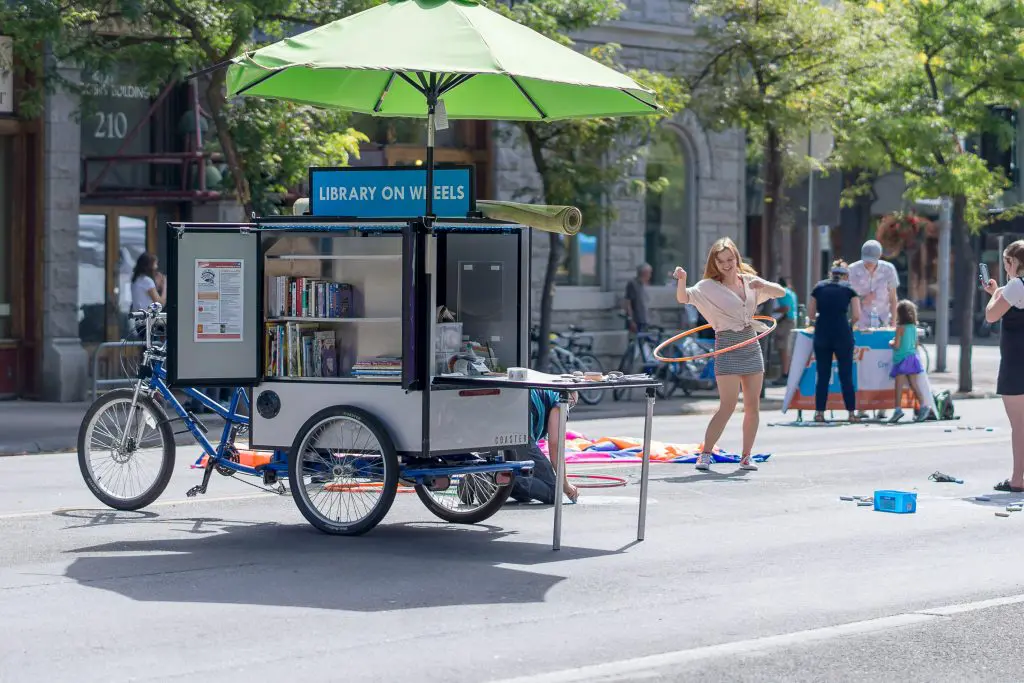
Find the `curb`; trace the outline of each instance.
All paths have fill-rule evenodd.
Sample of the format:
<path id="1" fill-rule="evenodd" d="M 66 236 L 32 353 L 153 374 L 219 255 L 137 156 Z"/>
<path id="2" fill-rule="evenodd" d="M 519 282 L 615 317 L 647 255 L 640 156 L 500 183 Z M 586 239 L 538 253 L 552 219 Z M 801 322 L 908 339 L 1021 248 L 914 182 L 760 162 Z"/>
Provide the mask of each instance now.
<path id="1" fill-rule="evenodd" d="M 58 437 L 47 439 L 0 444 L 0 458 L 51 453 L 73 453 L 77 451 L 77 428 L 70 440 Z M 605 408 L 604 404 L 594 407 L 579 405 L 570 415 L 570 422 L 577 422 L 616 419 L 643 418 L 645 414 L 645 402 L 639 400 L 627 402 L 615 402 L 612 409 Z M 718 410 L 718 400 L 716 396 L 655 401 L 655 417 L 669 417 L 711 415 Z M 951 393 L 953 401 L 1000 398 L 998 394 L 988 391 L 974 391 L 966 393 Z M 222 420 L 200 415 L 209 430 L 211 439 L 219 442 L 219 430 L 223 428 Z M 764 398 L 760 405 L 761 411 L 781 411 L 782 399 Z M 195 444 L 188 432 L 174 436 L 177 445 L 182 446 Z M 734 412 L 743 413 L 743 407 L 740 402 Z"/>

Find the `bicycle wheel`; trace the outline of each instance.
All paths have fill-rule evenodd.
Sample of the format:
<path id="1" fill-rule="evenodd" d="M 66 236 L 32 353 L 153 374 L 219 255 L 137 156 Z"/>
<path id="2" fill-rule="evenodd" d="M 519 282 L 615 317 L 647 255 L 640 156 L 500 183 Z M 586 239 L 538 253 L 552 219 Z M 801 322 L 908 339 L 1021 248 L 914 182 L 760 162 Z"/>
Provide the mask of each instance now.
<path id="1" fill-rule="evenodd" d="M 625 375 L 636 374 L 636 369 L 638 366 L 638 357 L 636 341 L 630 341 L 619 363 L 618 370 Z M 627 388 L 615 388 L 612 393 L 614 401 L 627 400 L 631 399 L 631 390 Z"/>
<path id="2" fill-rule="evenodd" d="M 78 437 L 78 461 L 83 478 L 91 491 L 103 504 L 118 510 L 133 511 L 148 506 L 161 495 L 170 480 L 175 459 L 175 444 L 173 434 L 164 412 L 150 397 L 139 395 L 133 414 L 134 389 L 117 389 L 106 393 L 92 404 L 82 421 Z"/>
<path id="3" fill-rule="evenodd" d="M 599 372 L 603 374 L 603 367 L 599 359 L 591 353 L 579 353 L 574 355 L 574 370 L 579 370 L 583 372 Z M 583 391 L 579 392 L 579 397 L 582 402 L 588 405 L 598 405 L 603 399 L 606 392 L 602 390 L 600 391 Z"/>
<path id="4" fill-rule="evenodd" d="M 349 407 L 333 407 L 321 411 L 309 419 L 299 431 L 289 453 L 288 471 L 293 498 L 301 513 L 314 527 L 326 533 L 340 535 L 360 535 L 375 527 L 385 516 L 393 503 L 397 492 L 399 464 L 393 442 L 379 421 L 363 410 Z"/>
<path id="5" fill-rule="evenodd" d="M 441 519 L 450 523 L 473 524 L 486 520 L 500 510 L 511 494 L 515 475 L 513 474 L 507 484 L 497 484 L 495 472 L 452 475 L 449 488 L 443 491 L 433 491 L 424 486 L 418 484 L 414 487 L 417 495 L 430 512 Z"/>

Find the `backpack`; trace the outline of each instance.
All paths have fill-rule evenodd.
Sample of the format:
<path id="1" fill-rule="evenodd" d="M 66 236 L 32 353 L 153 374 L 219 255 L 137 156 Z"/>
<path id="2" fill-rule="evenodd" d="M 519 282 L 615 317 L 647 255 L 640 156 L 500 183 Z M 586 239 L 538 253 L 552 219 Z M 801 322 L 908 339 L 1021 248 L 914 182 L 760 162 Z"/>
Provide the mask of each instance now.
<path id="1" fill-rule="evenodd" d="M 934 394 L 933 396 L 937 411 L 936 420 L 951 420 L 955 418 L 954 405 L 950 390 L 944 390 Z"/>

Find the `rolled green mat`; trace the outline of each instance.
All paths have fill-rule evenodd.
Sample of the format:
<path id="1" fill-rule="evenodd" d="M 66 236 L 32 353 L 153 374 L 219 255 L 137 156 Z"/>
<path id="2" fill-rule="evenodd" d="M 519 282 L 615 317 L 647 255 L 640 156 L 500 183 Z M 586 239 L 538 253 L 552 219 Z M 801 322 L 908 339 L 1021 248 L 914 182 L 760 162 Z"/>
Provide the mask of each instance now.
<path id="1" fill-rule="evenodd" d="M 582 213 L 578 208 L 570 206 L 537 205 L 514 202 L 478 200 L 476 208 L 488 218 L 513 222 L 544 231 L 572 236 L 578 233 L 582 225 Z"/>

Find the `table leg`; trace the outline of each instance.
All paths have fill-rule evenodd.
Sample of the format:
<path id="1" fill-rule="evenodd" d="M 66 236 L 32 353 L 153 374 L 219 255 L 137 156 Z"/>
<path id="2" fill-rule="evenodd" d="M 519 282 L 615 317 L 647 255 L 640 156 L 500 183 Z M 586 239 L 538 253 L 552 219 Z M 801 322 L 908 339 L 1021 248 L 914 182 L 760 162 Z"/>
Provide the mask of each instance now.
<path id="1" fill-rule="evenodd" d="M 563 491 L 566 479 L 565 454 L 565 440 L 568 406 L 568 395 L 560 391 L 558 407 L 558 432 L 554 435 L 549 434 L 549 454 L 556 466 L 556 489 L 554 493 L 554 515 L 553 550 L 560 550 L 561 539 L 562 505 Z"/>
<path id="2" fill-rule="evenodd" d="M 655 399 L 655 388 L 646 388 L 647 400 L 644 428 L 640 496 L 637 541 L 644 541 L 647 505 L 651 441 L 652 437 L 652 423 Z"/>

